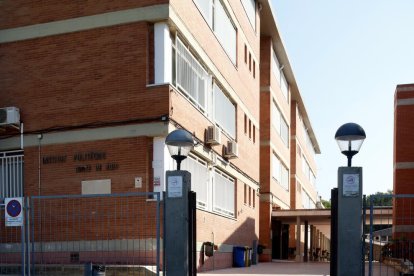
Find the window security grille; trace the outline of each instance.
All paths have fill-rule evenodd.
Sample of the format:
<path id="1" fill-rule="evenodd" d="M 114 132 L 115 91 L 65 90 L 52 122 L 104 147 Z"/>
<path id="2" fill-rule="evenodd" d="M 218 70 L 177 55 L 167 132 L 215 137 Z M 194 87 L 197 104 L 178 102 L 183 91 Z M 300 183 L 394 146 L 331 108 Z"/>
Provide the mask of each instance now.
<path id="1" fill-rule="evenodd" d="M 235 193 L 235 184 L 234 180 L 215 169 L 214 174 L 214 211 L 230 216 L 235 216 L 235 201 L 234 197 Z"/>
<path id="2" fill-rule="evenodd" d="M 0 153 L 0 198 L 13 197 L 23 197 L 23 171 L 24 157 L 23 152 L 19 151 L 20 152 L 4 152 Z"/>
<path id="3" fill-rule="evenodd" d="M 209 78 L 208 74 L 194 57 L 184 44 L 177 38 L 176 51 L 176 83 L 178 88 L 188 95 L 191 100 L 200 108 L 204 111 L 206 111 L 206 106 L 207 86 Z"/>

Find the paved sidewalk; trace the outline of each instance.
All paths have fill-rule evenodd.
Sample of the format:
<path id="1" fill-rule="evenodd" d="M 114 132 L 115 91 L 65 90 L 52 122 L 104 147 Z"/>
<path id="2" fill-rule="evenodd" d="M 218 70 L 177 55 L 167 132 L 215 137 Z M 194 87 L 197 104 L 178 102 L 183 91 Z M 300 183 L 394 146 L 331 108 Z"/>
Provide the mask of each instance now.
<path id="1" fill-rule="evenodd" d="M 233 268 L 204 272 L 197 273 L 204 276 L 221 276 L 238 275 L 261 276 L 328 276 L 330 272 L 330 264 L 326 262 L 304 263 L 276 261 L 269 263 L 260 263 L 257 265 L 245 268 Z M 373 268 L 373 276 L 395 276 L 400 274 L 392 268 L 379 263 L 374 263 Z M 368 264 L 366 262 L 365 275 L 368 275 Z"/>
<path id="2" fill-rule="evenodd" d="M 292 275 L 299 276 L 303 275 L 312 276 L 325 276 L 329 275 L 329 263 L 307 263 L 285 262 L 274 262 L 270 263 L 261 263 L 245 268 L 232 268 L 212 271 L 206 272 L 199 272 L 198 274 L 205 276 L 218 276 L 239 275 L 262 276 L 282 276 Z"/>

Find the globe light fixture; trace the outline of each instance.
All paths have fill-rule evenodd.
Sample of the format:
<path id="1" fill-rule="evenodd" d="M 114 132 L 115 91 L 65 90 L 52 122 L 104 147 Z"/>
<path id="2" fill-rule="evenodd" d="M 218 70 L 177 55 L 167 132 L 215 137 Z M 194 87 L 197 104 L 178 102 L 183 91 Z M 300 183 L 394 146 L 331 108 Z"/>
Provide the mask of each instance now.
<path id="1" fill-rule="evenodd" d="M 353 156 L 358 153 L 366 136 L 364 129 L 359 125 L 355 123 L 346 123 L 339 128 L 335 134 L 335 138 L 337 142 L 342 153 L 347 156 L 348 160 L 348 167 L 351 167 L 351 161 Z"/>
<path id="2" fill-rule="evenodd" d="M 168 134 L 166 138 L 165 143 L 167 146 L 171 156 L 177 163 L 177 170 L 180 170 L 181 161 L 185 159 L 188 155 L 190 151 L 194 148 L 194 141 L 192 135 L 188 131 L 181 129 L 177 129 Z"/>

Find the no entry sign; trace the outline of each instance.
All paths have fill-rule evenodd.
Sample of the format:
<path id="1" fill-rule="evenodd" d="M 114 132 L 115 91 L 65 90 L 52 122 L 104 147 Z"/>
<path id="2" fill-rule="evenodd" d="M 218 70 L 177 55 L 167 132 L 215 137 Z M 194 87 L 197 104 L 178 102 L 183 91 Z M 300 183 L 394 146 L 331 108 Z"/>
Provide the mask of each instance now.
<path id="1" fill-rule="evenodd" d="M 23 200 L 20 196 L 19 198 L 5 198 L 5 225 L 6 227 L 13 226 L 22 226 L 23 224 L 23 206 L 22 204 Z"/>

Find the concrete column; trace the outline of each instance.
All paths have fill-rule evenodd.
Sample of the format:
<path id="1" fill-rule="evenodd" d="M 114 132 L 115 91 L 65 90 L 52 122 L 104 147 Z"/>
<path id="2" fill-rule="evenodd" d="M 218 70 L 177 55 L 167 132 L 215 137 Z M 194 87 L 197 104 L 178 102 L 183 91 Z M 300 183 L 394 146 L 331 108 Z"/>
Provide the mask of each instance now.
<path id="1" fill-rule="evenodd" d="M 308 258 L 309 246 L 308 247 L 309 240 L 308 229 L 309 231 L 308 221 L 305 221 L 304 239 L 304 262 L 308 262 Z"/>
<path id="2" fill-rule="evenodd" d="M 301 223 L 299 215 L 296 220 L 296 261 L 299 262 L 300 262 L 302 258 L 301 257 L 300 243 L 301 239 Z"/>
<path id="3" fill-rule="evenodd" d="M 314 227 L 312 224 L 310 227 L 310 254 L 309 259 L 312 260 L 313 260 L 313 256 L 312 254 L 314 251 Z"/>
<path id="4" fill-rule="evenodd" d="M 172 42 L 170 36 L 169 26 L 168 26 L 167 22 L 154 23 L 154 70 L 155 84 L 172 83 Z"/>

